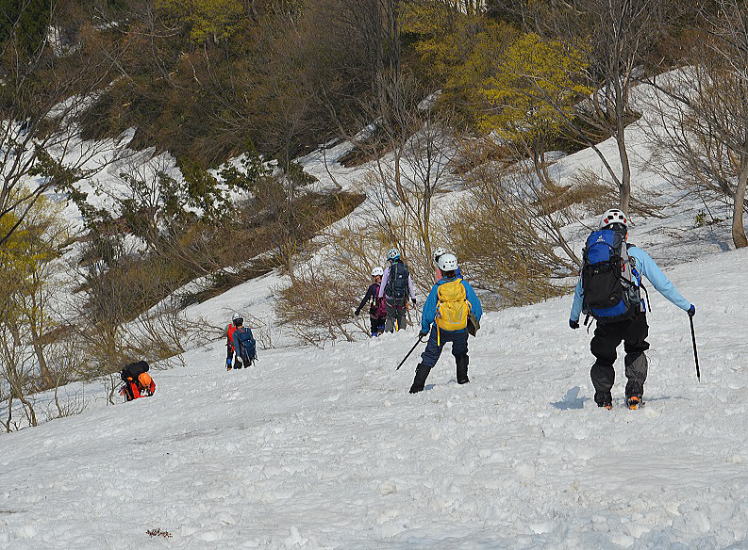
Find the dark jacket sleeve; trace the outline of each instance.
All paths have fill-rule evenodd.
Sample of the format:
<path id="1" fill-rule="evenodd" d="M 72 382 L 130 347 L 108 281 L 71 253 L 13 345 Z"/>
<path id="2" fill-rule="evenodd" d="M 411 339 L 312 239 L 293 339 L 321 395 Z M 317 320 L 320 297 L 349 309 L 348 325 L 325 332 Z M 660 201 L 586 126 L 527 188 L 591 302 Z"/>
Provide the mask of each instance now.
<path id="1" fill-rule="evenodd" d="M 357 314 L 362 310 L 366 303 L 370 301 L 373 296 L 374 290 L 377 285 L 373 284 L 367 289 L 367 291 L 356 310 Z"/>

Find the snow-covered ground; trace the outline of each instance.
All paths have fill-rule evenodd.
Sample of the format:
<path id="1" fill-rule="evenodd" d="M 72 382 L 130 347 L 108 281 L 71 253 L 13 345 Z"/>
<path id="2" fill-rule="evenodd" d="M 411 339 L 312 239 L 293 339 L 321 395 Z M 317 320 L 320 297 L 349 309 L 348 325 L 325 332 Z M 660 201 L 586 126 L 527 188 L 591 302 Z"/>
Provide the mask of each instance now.
<path id="1" fill-rule="evenodd" d="M 265 351 L 253 369 L 224 372 L 222 343 L 186 354 L 187 367 L 154 373 L 159 388 L 154 397 L 112 407 L 94 405 L 79 415 L 0 437 L 0 547 L 17 549 L 92 548 L 748 548 L 748 347 L 743 334 L 748 318 L 745 300 L 747 251 L 711 255 L 668 271 L 673 280 L 697 308 L 696 325 L 703 379 L 696 381 L 687 315 L 652 292 L 650 375 L 645 390 L 646 407 L 634 412 L 622 405 L 622 368 L 613 394 L 617 405 L 611 412 L 593 406 L 587 333 L 567 328 L 570 297 L 487 315 L 478 338 L 471 340 L 471 384 L 456 385 L 453 358 L 446 352 L 420 395 L 409 395 L 416 355 L 398 372 L 394 368 L 415 339 L 414 330 L 322 350 L 299 348 Z M 170 532 L 172 538 L 148 537 L 152 528 Z"/>
<path id="2" fill-rule="evenodd" d="M 697 307 L 696 327 L 702 365 L 702 383 L 696 380 L 687 316 L 652 291 L 650 374 L 643 410 L 629 411 L 622 406 L 623 373 L 620 367 L 614 411 L 600 411 L 591 400 L 589 334 L 567 328 L 570 297 L 486 315 L 479 338 L 471 340 L 471 385 L 457 386 L 452 356 L 446 351 L 421 395 L 408 395 L 417 355 L 398 372 L 394 368 L 416 339 L 414 330 L 369 341 L 331 345 L 324 350 L 299 346 L 275 324 L 274 291 L 287 280 L 273 272 L 185 310 L 185 317 L 224 326 L 237 309 L 265 326 L 263 336 L 274 345 L 250 371 L 225 372 L 222 341 L 184 354 L 185 367 L 153 373 L 159 389 L 153 398 L 110 407 L 102 384 L 86 384 L 84 413 L 0 437 L 0 549 L 92 548 L 674 548 L 748 548 L 748 344 L 743 335 L 748 318 L 744 295 L 748 251 L 732 252 L 727 222 L 697 228 L 696 217 L 705 207 L 724 221 L 730 214 L 725 204 L 677 191 L 656 172 L 647 136 L 648 113 L 626 130 L 631 149 L 634 195 L 655 202 L 661 217 L 634 217 L 630 240 L 645 247 Z M 353 146 L 343 141 L 298 159 L 306 171 L 319 179 L 314 189 L 366 190 L 367 165 L 346 168 L 334 162 Z M 107 189 L 94 203 L 107 208 L 107 193 L 119 192 L 117 173 L 139 163 L 146 170 L 153 151 L 144 151 L 109 166 L 81 189 Z M 585 150 L 559 159 L 550 170 L 561 185 L 570 185 L 581 169 L 605 176 L 602 163 L 593 151 Z M 565 229 L 577 250 L 596 218 L 591 216 Z M 616 145 L 609 140 L 597 146 L 616 167 Z M 461 194 L 453 192 L 437 199 L 437 211 L 450 207 Z M 84 397 L 79 383 L 62 389 L 67 399 Z M 65 211 L 71 222 L 79 222 L 79 211 L 72 205 Z M 170 532 L 170 539 L 145 534 L 153 528 Z M 341 223 L 360 221 L 363 205 Z M 165 155 L 150 162 L 172 166 Z"/>

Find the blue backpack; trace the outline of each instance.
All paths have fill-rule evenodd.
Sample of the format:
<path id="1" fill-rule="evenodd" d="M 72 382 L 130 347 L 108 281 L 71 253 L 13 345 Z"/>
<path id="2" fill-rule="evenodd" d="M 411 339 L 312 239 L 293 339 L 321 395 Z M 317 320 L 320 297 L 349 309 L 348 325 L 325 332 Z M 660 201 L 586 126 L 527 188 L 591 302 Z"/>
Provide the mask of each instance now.
<path id="1" fill-rule="evenodd" d="M 238 327 L 233 335 L 235 346 L 235 352 L 247 366 L 257 358 L 256 351 L 256 342 L 250 329 L 246 327 Z"/>
<path id="2" fill-rule="evenodd" d="M 633 259 L 629 257 L 624 232 L 611 229 L 603 229 L 591 233 L 587 240 L 583 253 L 582 281 L 583 297 L 583 312 L 595 318 L 598 322 L 607 323 L 630 319 L 643 307 L 640 292 L 641 278 L 636 270 Z"/>

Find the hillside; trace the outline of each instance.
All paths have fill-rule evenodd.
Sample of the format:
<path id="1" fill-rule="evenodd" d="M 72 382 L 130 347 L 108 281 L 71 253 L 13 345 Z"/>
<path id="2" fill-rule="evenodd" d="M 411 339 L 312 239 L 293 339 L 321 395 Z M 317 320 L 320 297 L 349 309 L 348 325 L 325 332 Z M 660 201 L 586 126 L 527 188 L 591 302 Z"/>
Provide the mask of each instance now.
<path id="1" fill-rule="evenodd" d="M 634 3 L 608 0 L 314 0 L 50 0 L 0 0 L 0 138 L 0 550 L 184 548 L 466 549 L 483 548 L 748 548 L 748 384 L 745 295 L 748 134 L 748 4 L 735 1 Z M 640 411 L 623 406 L 623 346 L 619 347 L 613 410 L 596 407 L 589 377 L 591 329 L 569 329 L 570 298 L 586 236 L 611 206 L 626 211 L 629 242 L 644 248 L 696 308 L 695 325 L 702 374 L 697 380 L 688 316 L 649 287 L 649 375 Z M 419 395 L 407 394 L 423 344 L 398 371 L 394 369 L 416 340 L 418 327 L 369 339 L 366 314 L 353 315 L 373 273 L 393 246 L 406 262 L 418 293 L 409 320 L 417 321 L 433 278 L 435 249 L 448 248 L 485 305 L 481 333 L 470 341 L 470 385 L 458 385 L 449 346 Z M 226 371 L 224 327 L 239 312 L 257 337 L 259 360 L 251 369 Z M 153 397 L 121 403 L 119 369 L 133 360 L 148 360 L 158 389 Z"/>
<path id="2" fill-rule="evenodd" d="M 608 412 L 594 406 L 588 374 L 587 334 L 567 329 L 569 297 L 487 315 L 479 337 L 471 342 L 471 385 L 456 385 L 451 357 L 447 353 L 431 374 L 426 391 L 416 397 L 407 394 L 416 357 L 397 373 L 394 368 L 412 342 L 413 332 L 321 350 L 291 349 L 265 351 L 253 370 L 224 373 L 220 367 L 222 343 L 186 354 L 187 368 L 157 373 L 158 392 L 153 398 L 115 407 L 96 406 L 79 416 L 62 419 L 0 438 L 0 451 L 5 489 L 0 492 L 0 545 L 9 548 L 407 548 L 662 547 L 737 548 L 748 544 L 748 517 L 745 416 L 748 411 L 748 378 L 743 353 L 731 335 L 748 321 L 743 304 L 745 251 L 708 256 L 668 271 L 671 278 L 699 309 L 695 319 L 703 380 L 696 381 L 687 318 L 658 295 L 652 295 L 650 370 L 643 410 L 623 409 L 620 381 L 614 390 L 615 410 Z M 170 540 L 148 540 L 148 528 L 171 532 Z"/>

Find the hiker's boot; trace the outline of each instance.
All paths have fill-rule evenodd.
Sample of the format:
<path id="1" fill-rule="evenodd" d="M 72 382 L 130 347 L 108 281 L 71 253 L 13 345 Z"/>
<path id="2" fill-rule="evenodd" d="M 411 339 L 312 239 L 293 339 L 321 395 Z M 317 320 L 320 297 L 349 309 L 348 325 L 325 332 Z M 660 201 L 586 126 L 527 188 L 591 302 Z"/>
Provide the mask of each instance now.
<path id="1" fill-rule="evenodd" d="M 612 409 L 612 397 L 610 392 L 596 392 L 594 398 L 595 401 L 598 407 L 605 408 L 609 410 Z"/>
<path id="2" fill-rule="evenodd" d="M 468 369 L 469 359 L 468 355 L 463 355 L 456 358 L 456 372 L 457 380 L 458 384 L 464 384 L 469 382 L 468 373 Z"/>
<path id="3" fill-rule="evenodd" d="M 627 398 L 627 407 L 631 410 L 636 410 L 640 408 L 643 404 L 642 398 L 640 396 L 632 395 Z"/>
<path id="4" fill-rule="evenodd" d="M 419 364 L 416 368 L 414 380 L 412 385 L 409 391 L 410 394 L 417 393 L 423 391 L 425 383 L 430 371 L 430 367 L 424 366 L 423 364 Z"/>

